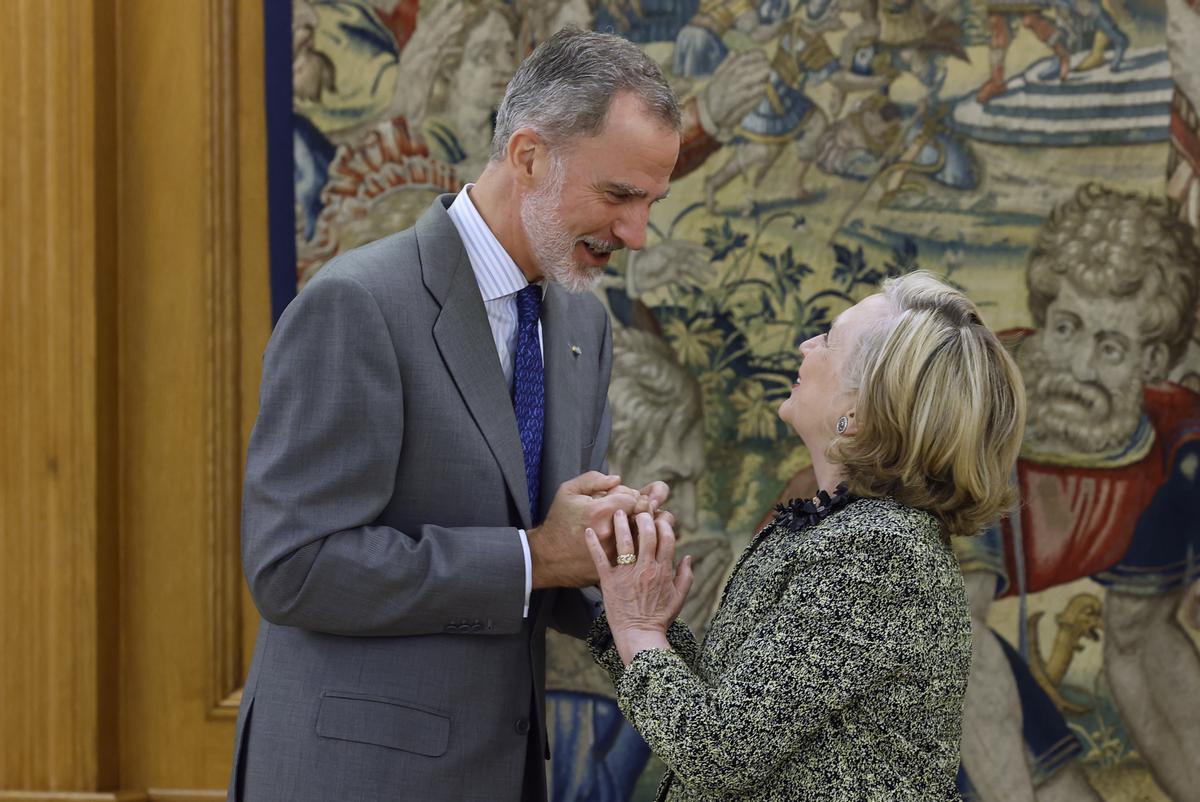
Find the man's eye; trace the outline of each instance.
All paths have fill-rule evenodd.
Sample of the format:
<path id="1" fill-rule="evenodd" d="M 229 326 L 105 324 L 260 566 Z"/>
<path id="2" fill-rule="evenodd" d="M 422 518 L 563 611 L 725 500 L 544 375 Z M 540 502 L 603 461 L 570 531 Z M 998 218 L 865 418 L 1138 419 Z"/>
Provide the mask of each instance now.
<path id="1" fill-rule="evenodd" d="M 1056 333 L 1062 337 L 1070 336 L 1074 332 L 1075 328 L 1073 324 L 1067 321 L 1060 321 L 1055 328 Z"/>

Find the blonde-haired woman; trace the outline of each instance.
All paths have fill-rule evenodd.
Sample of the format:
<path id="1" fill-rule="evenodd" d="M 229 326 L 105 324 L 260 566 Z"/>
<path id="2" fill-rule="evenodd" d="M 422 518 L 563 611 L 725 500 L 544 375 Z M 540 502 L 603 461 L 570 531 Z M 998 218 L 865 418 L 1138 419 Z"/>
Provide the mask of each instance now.
<path id="1" fill-rule="evenodd" d="M 676 619 L 692 578 L 689 562 L 673 567 L 674 535 L 667 516 L 617 519 L 618 564 L 613 565 L 589 532 L 607 609 L 593 631 L 592 652 L 610 672 L 621 708 L 667 767 L 659 800 L 955 800 L 963 701 L 971 652 L 971 624 L 961 574 L 949 546 L 949 536 L 972 534 L 1011 504 L 1010 473 L 1018 453 L 1025 412 L 1024 389 L 1017 368 L 968 297 L 924 272 L 886 282 L 882 290 L 839 315 L 828 332 L 802 343 L 797 382 L 778 412 L 808 446 L 821 492 L 816 498 L 785 504 L 740 557 L 702 647 Z"/>

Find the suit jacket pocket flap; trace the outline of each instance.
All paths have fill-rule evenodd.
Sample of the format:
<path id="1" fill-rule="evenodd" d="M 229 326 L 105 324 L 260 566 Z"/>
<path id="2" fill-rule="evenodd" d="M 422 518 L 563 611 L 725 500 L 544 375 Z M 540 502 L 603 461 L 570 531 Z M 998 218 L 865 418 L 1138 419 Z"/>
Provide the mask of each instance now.
<path id="1" fill-rule="evenodd" d="M 402 700 L 342 692 L 325 691 L 322 695 L 316 726 L 318 736 L 329 738 L 376 745 L 432 757 L 441 756 L 446 752 L 449 738 L 450 720 L 447 716 Z"/>

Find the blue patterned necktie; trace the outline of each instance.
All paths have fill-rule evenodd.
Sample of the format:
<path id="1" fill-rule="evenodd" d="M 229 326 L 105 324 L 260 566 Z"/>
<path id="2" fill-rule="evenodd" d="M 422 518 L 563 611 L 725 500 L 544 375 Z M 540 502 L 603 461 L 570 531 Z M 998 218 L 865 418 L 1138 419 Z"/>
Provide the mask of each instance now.
<path id="1" fill-rule="evenodd" d="M 541 286 L 530 284 L 517 293 L 518 331 L 514 368 L 513 401 L 523 451 L 531 518 L 535 525 L 540 521 L 540 495 L 541 461 L 544 427 L 544 379 L 542 357 L 538 333 L 542 295 Z"/>

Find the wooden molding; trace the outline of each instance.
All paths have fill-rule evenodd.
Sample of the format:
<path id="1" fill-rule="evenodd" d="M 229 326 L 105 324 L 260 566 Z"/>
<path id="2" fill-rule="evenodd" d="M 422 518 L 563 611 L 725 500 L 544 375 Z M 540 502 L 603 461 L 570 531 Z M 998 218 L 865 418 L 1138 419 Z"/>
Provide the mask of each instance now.
<path id="1" fill-rule="evenodd" d="M 242 649 L 240 548 L 239 529 L 241 482 L 240 314 L 239 303 L 239 237 L 237 32 L 235 0 L 208 0 L 205 51 L 205 93 L 208 103 L 206 147 L 206 310 L 208 321 L 206 409 L 207 465 L 207 489 L 211 513 L 208 520 L 208 594 L 211 654 L 210 677 L 210 715 L 220 717 L 236 716 L 244 670 Z"/>
<path id="2" fill-rule="evenodd" d="M 45 792 L 23 791 L 0 791 L 0 802 L 148 802 L 147 794 L 140 792 L 121 791 L 111 792 Z M 220 798 L 225 798 L 223 793 Z"/>
<path id="3" fill-rule="evenodd" d="M 22 791 L 0 791 L 0 802 L 209 802 L 226 799 L 226 790 L 190 789 L 158 789 L 152 788 L 145 791 L 88 792 L 44 792 Z"/>

